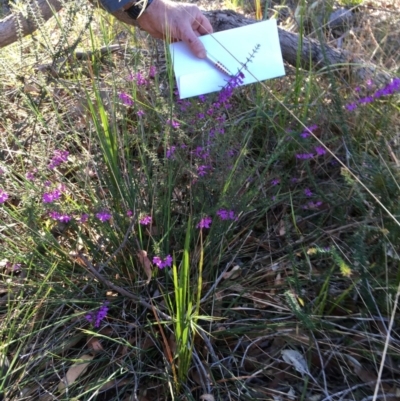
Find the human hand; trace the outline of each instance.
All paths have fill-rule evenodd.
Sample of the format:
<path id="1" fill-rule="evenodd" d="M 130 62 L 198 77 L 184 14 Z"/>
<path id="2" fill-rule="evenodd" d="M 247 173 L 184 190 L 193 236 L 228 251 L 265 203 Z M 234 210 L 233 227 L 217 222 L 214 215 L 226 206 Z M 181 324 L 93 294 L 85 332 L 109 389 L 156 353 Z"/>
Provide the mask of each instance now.
<path id="1" fill-rule="evenodd" d="M 198 38 L 199 36 L 213 32 L 213 28 L 207 18 L 201 12 L 197 6 L 185 3 L 175 3 L 169 0 L 154 0 L 137 21 L 140 27 L 154 37 L 173 41 L 177 41 L 181 40 L 187 44 L 191 50 L 198 58 L 206 58 L 206 51 L 203 44 Z"/>

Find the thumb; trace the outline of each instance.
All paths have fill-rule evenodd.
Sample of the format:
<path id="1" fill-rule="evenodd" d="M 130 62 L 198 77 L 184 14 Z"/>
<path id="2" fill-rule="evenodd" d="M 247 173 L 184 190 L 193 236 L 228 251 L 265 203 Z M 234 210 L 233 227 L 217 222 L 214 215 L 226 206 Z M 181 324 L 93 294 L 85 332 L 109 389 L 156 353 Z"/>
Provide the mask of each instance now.
<path id="1" fill-rule="evenodd" d="M 188 29 L 183 32 L 182 33 L 182 38 L 181 38 L 189 47 L 193 54 L 202 59 L 206 57 L 206 52 L 205 48 L 203 44 L 196 35 L 191 27 L 189 25 Z"/>

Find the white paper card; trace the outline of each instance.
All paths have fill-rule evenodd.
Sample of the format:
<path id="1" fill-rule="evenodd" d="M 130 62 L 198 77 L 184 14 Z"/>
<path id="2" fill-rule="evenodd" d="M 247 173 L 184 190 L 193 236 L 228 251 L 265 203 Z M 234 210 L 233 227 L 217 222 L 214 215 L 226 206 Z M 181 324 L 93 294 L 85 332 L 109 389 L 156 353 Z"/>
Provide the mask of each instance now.
<path id="1" fill-rule="evenodd" d="M 243 71 L 245 77 L 242 84 L 244 85 L 285 75 L 276 20 L 270 20 L 256 23 L 242 27 L 216 33 L 199 37 L 208 52 L 235 75 L 258 44 L 259 48 L 252 60 Z M 192 54 L 188 46 L 182 42 L 169 44 L 180 97 L 182 99 L 218 91 L 225 86 L 230 77 L 220 71 L 208 60 L 199 59 Z"/>

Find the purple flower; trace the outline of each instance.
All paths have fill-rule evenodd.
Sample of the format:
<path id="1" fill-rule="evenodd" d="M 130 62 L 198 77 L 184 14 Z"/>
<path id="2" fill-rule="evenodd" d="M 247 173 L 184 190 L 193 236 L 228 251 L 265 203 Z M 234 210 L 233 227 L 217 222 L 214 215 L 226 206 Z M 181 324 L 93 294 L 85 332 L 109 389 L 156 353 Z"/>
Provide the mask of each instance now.
<path id="1" fill-rule="evenodd" d="M 152 223 L 152 217 L 149 215 L 142 217 L 139 221 L 140 224 L 146 226 Z"/>
<path id="2" fill-rule="evenodd" d="M 160 269 L 162 269 L 166 267 L 171 267 L 173 259 L 170 255 L 167 255 L 165 259 L 163 260 L 159 257 L 157 256 L 153 257 L 153 258 L 152 262 Z"/>
<path id="3" fill-rule="evenodd" d="M 0 190 L 0 204 L 5 203 L 5 201 L 9 198 L 9 194 L 3 190 L 1 188 Z"/>
<path id="4" fill-rule="evenodd" d="M 131 96 L 128 94 L 124 92 L 121 92 L 118 96 L 120 100 L 121 100 L 124 105 L 128 106 L 132 106 L 134 103 L 134 102 Z"/>
<path id="5" fill-rule="evenodd" d="M 200 119 L 204 119 L 205 118 L 205 114 L 203 113 L 198 113 L 197 118 Z"/>
<path id="6" fill-rule="evenodd" d="M 212 218 L 208 216 L 202 218 L 196 227 L 200 229 L 206 228 L 210 228 L 210 226 L 212 222 Z"/>
<path id="7" fill-rule="evenodd" d="M 145 113 L 143 110 L 139 110 L 139 112 L 138 110 L 136 114 L 140 117 L 141 117 L 146 114 Z"/>
<path id="8" fill-rule="evenodd" d="M 199 165 L 197 169 L 197 173 L 199 177 L 203 177 L 207 174 L 207 170 L 210 169 L 210 166 L 206 165 Z"/>
<path id="9" fill-rule="evenodd" d="M 192 155 L 193 154 L 197 157 L 203 159 L 207 159 L 209 156 L 209 152 L 202 147 L 201 146 L 197 146 L 196 149 L 192 151 Z"/>
<path id="10" fill-rule="evenodd" d="M 28 171 L 25 176 L 28 181 L 34 181 L 36 177 L 35 176 L 35 175 L 37 171 L 36 167 L 35 169 L 31 170 L 33 171 Z"/>
<path id="11" fill-rule="evenodd" d="M 150 65 L 149 72 L 149 77 L 151 78 L 155 78 L 157 71 L 156 67 L 153 64 L 151 67 Z"/>
<path id="12" fill-rule="evenodd" d="M 326 151 L 324 147 L 320 146 L 316 146 L 315 149 L 315 150 L 318 156 L 321 156 L 326 154 Z"/>
<path id="13" fill-rule="evenodd" d="M 201 102 L 204 103 L 206 100 L 206 96 L 205 95 L 201 95 L 198 97 Z"/>
<path id="14" fill-rule="evenodd" d="M 171 267 L 173 260 L 173 258 L 169 255 L 168 254 L 164 260 L 164 267 Z"/>
<path id="15" fill-rule="evenodd" d="M 15 272 L 19 272 L 21 269 L 22 265 L 21 263 L 17 263 L 13 265 L 12 266 L 12 270 Z"/>
<path id="16" fill-rule="evenodd" d="M 53 219 L 54 220 L 58 220 L 60 214 L 58 213 L 60 212 L 54 211 L 50 211 L 49 213 L 49 217 Z"/>
<path id="17" fill-rule="evenodd" d="M 52 158 L 48 166 L 49 169 L 53 169 L 58 166 L 64 162 L 68 161 L 68 157 L 69 153 L 68 151 L 59 150 L 55 150 Z"/>
<path id="18" fill-rule="evenodd" d="M 91 312 L 84 317 L 96 328 L 100 327 L 100 324 L 102 320 L 106 317 L 109 309 L 108 304 L 109 306 L 109 301 L 105 301 L 96 312 Z"/>
<path id="19" fill-rule="evenodd" d="M 388 84 L 383 88 L 379 90 L 373 95 L 376 98 L 380 98 L 378 97 L 390 95 L 400 90 L 400 78 L 394 78 L 391 83 Z"/>
<path id="20" fill-rule="evenodd" d="M 292 177 L 290 181 L 292 181 L 290 182 L 294 184 L 298 182 L 298 178 L 294 177 Z"/>
<path id="21" fill-rule="evenodd" d="M 71 222 L 71 216 L 65 213 L 60 213 L 55 211 L 55 210 L 51 210 L 53 211 L 49 212 L 49 217 L 55 220 L 61 221 L 61 223 L 68 223 L 70 220 Z"/>
<path id="22" fill-rule="evenodd" d="M 176 129 L 180 127 L 180 123 L 179 122 L 174 120 L 168 119 L 166 123 L 168 124 L 166 125 L 170 125 L 172 128 Z"/>
<path id="23" fill-rule="evenodd" d="M 65 214 L 60 214 L 57 219 L 59 221 L 64 223 L 68 223 L 71 219 L 71 215 L 70 217 L 69 215 L 64 213 Z"/>
<path id="24" fill-rule="evenodd" d="M 172 146 L 168 148 L 167 147 L 166 154 L 166 158 L 171 159 L 173 156 L 176 150 L 176 146 Z"/>
<path id="25" fill-rule="evenodd" d="M 372 96 L 369 96 L 359 99 L 359 103 L 361 104 L 365 104 L 370 103 L 374 101 L 374 98 Z"/>
<path id="26" fill-rule="evenodd" d="M 49 213 L 49 217 L 53 219 L 64 223 L 68 223 L 71 219 L 71 217 L 67 214 L 62 214 L 56 211 L 50 211 Z"/>
<path id="27" fill-rule="evenodd" d="M 58 189 L 54 189 L 56 190 L 46 193 L 44 193 L 42 197 L 43 203 L 51 203 L 55 201 L 55 200 L 59 200 L 59 199 L 61 195 L 61 191 Z"/>
<path id="28" fill-rule="evenodd" d="M 276 178 L 274 178 L 271 182 L 272 185 L 275 186 L 279 184 L 280 184 L 280 179 Z"/>
<path id="29" fill-rule="evenodd" d="M 306 205 L 303 206 L 303 209 L 315 209 L 321 206 L 322 205 L 322 201 L 317 201 L 315 202 L 310 202 Z"/>
<path id="30" fill-rule="evenodd" d="M 352 102 L 354 103 L 350 103 L 345 106 L 345 108 L 349 111 L 353 111 L 358 107 L 356 103 Z"/>
<path id="31" fill-rule="evenodd" d="M 141 72 L 137 72 L 129 75 L 128 80 L 131 81 L 135 81 L 138 86 L 141 86 L 149 84 Z"/>
<path id="32" fill-rule="evenodd" d="M 305 188 L 304 193 L 307 197 L 311 197 L 313 195 L 312 191 L 308 188 Z"/>
<path id="33" fill-rule="evenodd" d="M 101 222 L 105 222 L 111 219 L 112 216 L 111 215 L 108 211 L 101 211 L 95 214 L 96 218 L 100 220 Z"/>
<path id="34" fill-rule="evenodd" d="M 132 217 L 133 216 L 133 212 L 131 210 L 127 210 L 126 212 L 126 216 L 128 217 Z"/>
<path id="35" fill-rule="evenodd" d="M 231 77 L 228 82 L 226 86 L 219 92 L 218 99 L 218 108 L 222 105 L 224 105 L 227 109 L 229 106 L 229 101 L 233 94 L 235 88 L 242 84 L 243 83 L 244 75 L 242 72 L 240 72 L 234 76 Z"/>
<path id="36" fill-rule="evenodd" d="M 81 223 L 86 223 L 88 221 L 89 217 L 89 215 L 85 213 L 82 213 L 79 219 L 80 224 Z"/>
<path id="37" fill-rule="evenodd" d="M 311 153 L 299 153 L 301 154 L 296 154 L 296 158 L 301 160 L 305 160 L 313 158 L 315 156 Z"/>
<path id="38" fill-rule="evenodd" d="M 219 209 L 216 214 L 222 220 L 237 220 L 237 218 L 233 210 Z"/>

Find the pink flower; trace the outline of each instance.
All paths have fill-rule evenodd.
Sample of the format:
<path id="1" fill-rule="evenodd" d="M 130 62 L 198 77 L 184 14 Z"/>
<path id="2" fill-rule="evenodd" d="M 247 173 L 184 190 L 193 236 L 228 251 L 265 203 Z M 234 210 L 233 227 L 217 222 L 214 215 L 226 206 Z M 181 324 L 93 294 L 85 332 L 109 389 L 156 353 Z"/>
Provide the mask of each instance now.
<path id="1" fill-rule="evenodd" d="M 145 216 L 139 220 L 139 223 L 142 225 L 146 226 L 152 223 L 152 217 L 150 215 L 146 215 L 148 216 Z"/>
<path id="2" fill-rule="evenodd" d="M 170 255 L 167 255 L 163 261 L 159 256 L 154 256 L 152 262 L 160 269 L 162 269 L 166 267 L 171 267 L 173 259 Z"/>
<path id="3" fill-rule="evenodd" d="M 162 259 L 160 257 L 156 256 L 154 257 L 153 258 L 152 263 L 159 267 L 161 270 L 162 268 Z"/>
<path id="4" fill-rule="evenodd" d="M 59 221 L 64 223 L 68 223 L 71 219 L 71 218 L 72 217 L 67 214 L 60 214 L 57 219 Z"/>
<path id="5" fill-rule="evenodd" d="M 50 211 L 49 213 L 49 217 L 53 219 L 54 220 L 58 220 L 59 216 L 59 213 L 56 211 Z"/>
<path id="6" fill-rule="evenodd" d="M 55 150 L 52 158 L 48 166 L 49 169 L 53 169 L 63 163 L 68 161 L 68 157 L 69 153 L 68 151 L 59 150 Z"/>
<path id="7" fill-rule="evenodd" d="M 127 210 L 126 215 L 126 216 L 131 217 L 133 216 L 133 212 L 131 210 Z"/>
<path id="8" fill-rule="evenodd" d="M 0 190 L 0 204 L 5 202 L 9 197 L 8 193 L 1 189 Z"/>
<path id="9" fill-rule="evenodd" d="M 151 67 L 150 65 L 149 72 L 149 78 L 154 78 L 156 76 L 157 70 L 155 66 L 153 64 Z"/>
<path id="10" fill-rule="evenodd" d="M 71 217 L 67 214 L 62 214 L 56 211 L 50 211 L 49 213 L 49 217 L 55 220 L 57 220 L 64 223 L 68 223 L 71 219 Z"/>
<path id="11" fill-rule="evenodd" d="M 132 106 L 134 103 L 133 99 L 132 98 L 129 94 L 122 92 L 118 95 L 118 96 L 120 100 L 121 100 L 124 105 L 128 106 Z"/>
<path id="12" fill-rule="evenodd" d="M 176 129 L 180 127 L 180 123 L 179 122 L 174 120 L 168 119 L 166 123 L 168 124 L 166 125 L 170 125 L 172 128 Z"/>
<path id="13" fill-rule="evenodd" d="M 59 200 L 61 195 L 61 191 L 59 189 L 55 189 L 54 191 L 46 193 L 44 193 L 42 197 L 43 203 L 51 203 L 55 201 L 55 200 Z"/>
<path id="14" fill-rule="evenodd" d="M 31 170 L 33 171 L 28 171 L 25 176 L 28 181 L 34 181 L 36 177 L 35 176 L 35 175 L 37 171 L 36 167 L 35 169 Z"/>
<path id="15" fill-rule="evenodd" d="M 141 72 L 135 72 L 137 73 L 132 73 L 128 78 L 129 81 L 136 81 L 136 84 L 139 86 L 147 85 L 148 83 L 147 81 Z"/>
<path id="16" fill-rule="evenodd" d="M 221 209 L 216 212 L 217 216 L 222 220 L 237 220 L 237 218 L 233 210 L 232 210 Z"/>

